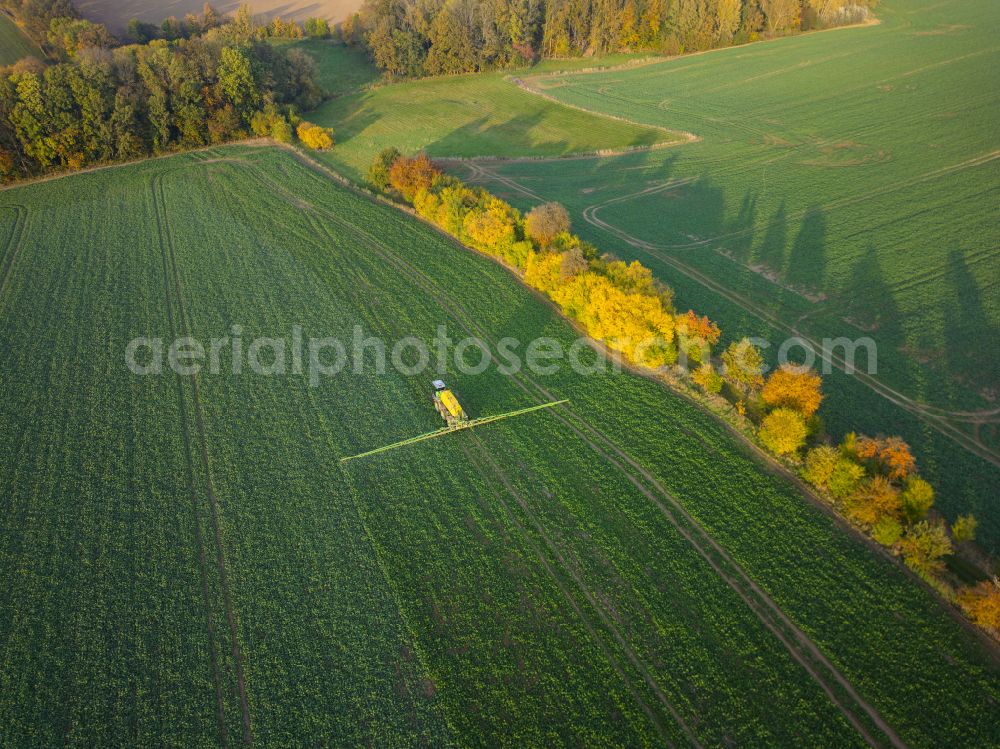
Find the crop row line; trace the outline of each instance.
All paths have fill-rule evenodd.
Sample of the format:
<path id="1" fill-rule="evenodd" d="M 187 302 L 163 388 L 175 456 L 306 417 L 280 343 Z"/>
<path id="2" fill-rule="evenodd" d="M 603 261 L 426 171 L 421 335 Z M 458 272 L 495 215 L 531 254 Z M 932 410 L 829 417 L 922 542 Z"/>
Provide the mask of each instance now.
<path id="1" fill-rule="evenodd" d="M 351 502 L 373 554 L 384 582 L 391 596 L 401 621 L 409 634 L 411 643 L 422 671 L 429 676 L 432 674 L 428 657 L 420 642 L 417 629 L 406 615 L 401 596 L 386 565 L 383 551 L 371 530 L 360 499 L 359 492 L 351 472 L 340 465 L 339 471 L 345 479 L 351 498 Z M 322 409 L 315 403 L 312 389 L 307 389 L 307 397 L 314 408 L 326 437 L 327 444 L 334 449 L 333 431 L 328 424 Z M 344 286 L 358 310 L 364 310 L 364 306 L 359 302 L 357 289 L 363 284 L 349 264 L 346 268 L 348 274 L 356 278 L 357 283 Z M 306 214 L 310 224 L 320 233 L 332 239 L 329 229 L 314 218 L 316 209 L 310 205 Z M 275 185 L 251 168 L 255 177 L 274 191 L 278 192 L 287 203 L 290 197 L 288 191 Z M 443 718 L 450 731 L 456 732 L 448 717 L 444 714 Z M 296 201 L 295 206 L 300 207 L 301 201 Z M 381 324 L 381 320 L 375 318 L 376 324 Z M 247 166 L 246 162 L 240 162 L 242 166 Z"/>
<path id="2" fill-rule="evenodd" d="M 507 492 L 518 504 L 529 519 L 550 553 L 574 582 L 602 623 L 610 632 L 629 660 L 681 729 L 688 740 L 695 746 L 701 746 L 696 737 L 671 703 L 647 668 L 638 658 L 619 629 L 615 625 L 592 591 L 588 588 L 580 576 L 567 561 L 524 499 L 475 433 L 470 432 L 480 454 L 503 485 Z M 664 735 L 663 726 L 627 677 L 621 667 L 586 618 L 576 602 L 562 583 L 540 549 L 535 546 L 526 530 L 497 490 L 488 482 L 494 496 L 525 540 L 533 549 L 538 559 L 575 612 L 590 635 L 628 686 L 633 696 L 656 727 L 660 734 Z M 476 464 L 466 447 L 462 448 L 471 463 Z M 669 746 L 673 746 L 669 739 L 665 739 Z"/>

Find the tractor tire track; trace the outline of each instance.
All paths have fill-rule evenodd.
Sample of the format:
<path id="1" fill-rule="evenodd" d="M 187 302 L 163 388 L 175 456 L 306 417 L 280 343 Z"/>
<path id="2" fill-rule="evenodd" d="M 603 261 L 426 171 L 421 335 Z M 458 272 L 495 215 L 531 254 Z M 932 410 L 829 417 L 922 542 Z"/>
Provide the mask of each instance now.
<path id="1" fill-rule="evenodd" d="M 213 483 L 202 405 L 200 399 L 197 376 L 191 373 L 190 378 L 199 454 L 206 480 L 210 512 L 217 550 L 217 562 L 227 622 L 231 637 L 232 655 L 234 664 L 243 730 L 243 740 L 248 746 L 253 746 L 253 733 L 245 683 L 242 654 L 239 642 L 238 630 L 227 571 L 218 500 Z M 183 336 L 189 336 L 192 325 L 190 316 L 184 305 L 184 295 L 176 260 L 173 238 L 170 229 L 161 173 L 154 177 L 154 196 L 157 203 L 158 223 L 171 270 L 174 291 L 178 305 L 179 328 Z"/>
<path id="2" fill-rule="evenodd" d="M 221 686 L 214 618 L 212 609 L 207 570 L 208 566 L 200 516 L 193 455 L 187 410 L 187 399 L 184 392 L 182 380 L 178 377 L 174 379 L 180 415 L 181 433 L 194 526 L 203 604 L 205 608 L 209 645 L 210 667 L 216 700 L 216 710 L 221 744 L 224 748 L 230 745 L 225 718 L 225 702 Z M 172 339 L 179 337 L 174 317 L 169 265 L 157 191 L 157 176 L 151 184 L 152 190 L 153 210 L 161 252 L 165 299 L 169 331 Z"/>
<path id="3" fill-rule="evenodd" d="M 836 698 L 834 689 L 817 669 L 805 665 L 814 659 L 884 735 L 896 749 L 905 749 L 906 745 L 869 702 L 863 698 L 811 640 L 747 574 L 647 471 L 625 453 L 609 438 L 571 409 L 567 408 L 593 435 L 597 436 L 625 461 L 645 475 L 659 494 L 696 528 L 702 538 L 700 544 L 694 533 L 685 532 L 672 513 L 667 511 L 661 502 L 657 502 L 664 514 L 707 560 L 718 553 L 736 574 L 718 574 L 742 599 L 746 594 L 737 579 L 758 598 L 758 604 L 750 607 L 762 624 L 777 635 L 767 610 L 793 634 L 793 638 L 778 637 L 793 658 L 800 663 L 871 746 L 876 747 L 880 745 L 849 708 Z M 469 335 L 478 336 L 496 346 L 494 342 L 461 305 L 435 282 L 365 230 L 325 209 L 316 208 L 324 217 L 355 235 L 374 252 L 399 269 L 432 297 L 437 298 L 442 306 Z M 655 500 L 655 495 L 622 466 L 620 462 L 612 460 L 612 464 L 647 496 Z M 546 390 L 529 378 L 514 376 L 513 380 L 527 395 L 532 393 L 521 380 L 527 380 L 539 393 L 548 394 Z M 300 154 L 300 162 L 323 174 L 329 171 Z M 584 442 L 597 454 L 608 460 L 610 454 L 601 450 L 591 439 Z M 707 540 L 711 553 L 702 545 Z M 464 249 L 453 237 L 449 239 Z"/>
<path id="4" fill-rule="evenodd" d="M 633 666 L 666 709 L 693 746 L 702 747 L 696 737 L 671 703 L 649 671 L 639 659 L 624 637 L 579 575 L 567 561 L 528 505 L 477 435 L 470 430 L 471 438 L 479 448 L 478 452 L 504 486 L 507 492 L 518 504 L 542 539 L 549 552 L 574 582 L 600 620 L 624 652 Z M 663 726 L 635 688 L 617 661 L 591 625 L 542 552 L 531 539 L 524 527 L 493 485 L 487 482 L 494 496 L 561 592 L 575 612 L 595 643 L 601 648 L 609 662 L 629 688 L 638 703 L 669 746 L 674 746 L 666 737 Z M 463 450 L 471 465 L 478 465 L 464 445 Z"/>
<path id="5" fill-rule="evenodd" d="M 2 265 L 0 269 L 0 299 L 4 294 L 16 260 L 20 252 L 25 234 L 25 227 L 27 222 L 28 208 L 17 203 L 1 207 L 11 209 L 15 214 L 13 230 L 4 250 Z"/>
<path id="6" fill-rule="evenodd" d="M 792 657 L 813 679 L 870 746 L 877 747 L 881 745 L 827 682 L 830 675 L 848 698 L 862 709 L 896 749 L 902 749 L 906 746 L 894 731 L 860 695 L 803 631 L 794 624 L 771 597 L 757 585 L 712 537 L 652 475 L 605 434 L 590 424 L 571 409 L 565 409 L 578 419 L 582 428 L 587 430 L 593 438 L 604 443 L 614 454 L 602 448 L 569 419 L 556 412 L 555 416 L 593 451 L 622 473 L 639 491 L 657 506 L 661 513 L 694 548 L 716 573 L 739 596 L 758 619 L 782 644 Z M 645 486 L 623 463 L 640 475 L 652 488 Z M 544 397 L 550 397 L 551 393 L 532 382 Z M 658 496 L 667 501 L 684 522 L 660 500 Z M 830 672 L 828 676 L 821 675 L 821 669 Z M 723 569 L 723 563 L 730 568 L 729 572 Z"/>

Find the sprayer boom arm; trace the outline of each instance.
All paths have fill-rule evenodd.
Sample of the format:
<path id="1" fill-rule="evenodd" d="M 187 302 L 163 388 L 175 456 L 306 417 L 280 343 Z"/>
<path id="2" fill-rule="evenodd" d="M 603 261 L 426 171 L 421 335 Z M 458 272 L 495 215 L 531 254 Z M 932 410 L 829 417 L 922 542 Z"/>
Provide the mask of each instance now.
<path id="1" fill-rule="evenodd" d="M 339 462 L 344 463 L 349 461 L 388 451 L 455 432 L 487 424 L 551 407 L 569 402 L 567 398 L 559 401 L 550 402 L 502 414 L 484 417 L 459 423 L 368 451 L 355 455 L 341 458 Z"/>

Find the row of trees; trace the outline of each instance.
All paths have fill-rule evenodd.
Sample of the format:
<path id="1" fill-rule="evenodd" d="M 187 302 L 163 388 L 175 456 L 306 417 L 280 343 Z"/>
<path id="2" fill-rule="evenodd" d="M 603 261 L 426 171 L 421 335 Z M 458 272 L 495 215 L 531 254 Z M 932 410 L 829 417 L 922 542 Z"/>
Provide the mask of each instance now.
<path id="1" fill-rule="evenodd" d="M 480 187 L 471 187 L 437 169 L 425 155 L 408 158 L 389 148 L 376 159 L 368 178 L 375 187 L 393 192 L 411 204 L 418 214 L 475 249 L 503 260 L 523 274 L 525 282 L 550 296 L 568 316 L 580 323 L 590 335 L 623 354 L 629 361 L 653 368 L 678 362 L 679 347 L 686 347 L 707 358 L 709 347 L 719 339 L 718 326 L 691 313 L 676 314 L 671 291 L 653 278 L 650 270 L 637 262 L 628 264 L 607 255 L 599 256 L 596 248 L 570 232 L 569 215 L 559 204 L 548 204 L 536 207 L 524 217 L 515 208 Z"/>
<path id="2" fill-rule="evenodd" d="M 241 5 L 230 19 L 223 18 L 210 4 L 205 3 L 201 16 L 189 13 L 182 19 L 172 16 L 166 18 L 158 25 L 133 19 L 129 22 L 126 35 L 129 42 L 141 44 L 159 38 L 171 41 L 199 36 L 224 23 L 230 24 L 234 32 L 245 38 L 261 41 L 267 39 L 329 38 L 333 32 L 327 19 L 315 17 L 308 18 L 301 24 L 277 16 L 265 22 L 256 20 L 249 6 L 245 4 Z"/>
<path id="3" fill-rule="evenodd" d="M 332 30 L 326 18 L 307 18 L 301 26 L 295 22 L 276 17 L 265 22 L 255 19 L 249 5 L 241 5 L 230 19 L 222 15 L 206 1 L 201 15 L 189 13 L 182 19 L 172 16 L 165 18 L 159 25 L 133 19 L 129 22 L 123 41 L 130 44 L 144 44 L 157 39 L 172 41 L 195 38 L 223 25 L 228 27 L 227 34 L 244 39 L 255 39 L 259 41 L 271 38 L 330 38 Z M 119 44 L 103 25 L 80 18 L 72 0 L 0 0 L 0 6 L 13 16 L 18 25 L 44 50 L 55 59 L 67 59 L 66 55 L 72 56 L 75 50 L 87 47 L 111 48 Z"/>
<path id="4" fill-rule="evenodd" d="M 857 528 L 902 558 L 903 562 L 950 600 L 957 602 L 973 621 L 1000 638 L 1000 584 L 989 580 L 957 590 L 945 574 L 945 559 L 960 545 L 974 540 L 978 521 L 971 515 L 961 515 L 951 524 L 932 510 L 936 494 L 931 484 L 920 477 L 911 447 L 898 436 L 874 437 L 849 433 L 838 446 L 829 444 L 817 412 L 823 398 L 820 377 L 813 369 L 784 365 L 765 376 L 764 355 L 747 339 L 732 343 L 721 356 L 719 370 L 709 361 L 691 373 L 691 380 L 706 393 L 722 394 L 757 427 L 757 436 L 762 445 L 776 455 L 791 460 L 801 474 L 834 508 Z"/>
<path id="5" fill-rule="evenodd" d="M 214 25 L 202 36 L 174 41 L 155 40 L 146 44 L 114 47 L 111 36 L 95 32 L 91 23 L 70 17 L 51 18 L 48 37 L 65 61 L 46 66 L 28 59 L 0 72 L 0 179 L 9 180 L 56 168 L 73 169 L 99 162 L 124 160 L 249 137 L 250 133 L 285 139 L 295 123 L 295 109 L 312 107 L 321 99 L 315 80 L 315 61 L 296 48 L 285 50 L 257 40 L 253 33 L 233 22 Z"/>
<path id="6" fill-rule="evenodd" d="M 374 160 L 367 179 L 374 188 L 410 203 L 418 214 L 469 246 L 497 258 L 514 268 L 527 284 L 547 294 L 563 312 L 634 365 L 678 373 L 712 398 L 723 398 L 732 403 L 742 422 L 755 428 L 758 441 L 768 450 L 792 464 L 842 516 L 900 557 L 912 569 L 962 607 L 973 621 L 1000 636 L 1000 586 L 990 581 L 956 591 L 943 575 L 945 559 L 957 544 L 973 541 L 977 523 L 972 515 L 961 516 L 951 525 L 933 511 L 934 488 L 919 475 L 911 448 L 900 438 L 850 434 L 838 445 L 830 444 L 817 413 L 823 400 L 821 377 L 814 370 L 787 364 L 767 373 L 763 353 L 746 338 L 732 343 L 716 358 L 712 352 L 722 333 L 714 322 L 689 310 L 681 314 L 675 309 L 671 290 L 654 279 L 650 270 L 638 262 L 624 263 L 572 234 L 569 214 L 555 202 L 537 206 L 525 215 L 479 186 L 474 188 L 439 170 L 427 156 L 406 157 L 390 147 Z"/>
<path id="7" fill-rule="evenodd" d="M 639 50 L 671 54 L 707 49 L 805 29 L 855 22 L 868 17 L 867 0 L 546 0 L 367 0 L 361 11 L 343 25 L 345 41 L 363 37 L 377 66 L 390 76 L 421 76 L 478 71 L 522 65 L 541 57 L 562 57 Z"/>

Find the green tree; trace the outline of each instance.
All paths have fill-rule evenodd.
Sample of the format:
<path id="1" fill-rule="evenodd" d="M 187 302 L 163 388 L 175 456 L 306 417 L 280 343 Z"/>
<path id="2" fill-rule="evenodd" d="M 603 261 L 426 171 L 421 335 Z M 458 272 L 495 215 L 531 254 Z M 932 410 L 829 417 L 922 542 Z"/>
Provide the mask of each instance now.
<path id="1" fill-rule="evenodd" d="M 732 343 L 722 355 L 723 369 L 722 378 L 739 394 L 741 398 L 745 399 L 759 392 L 764 382 L 763 373 L 764 361 L 759 349 L 750 342 L 746 337 L 739 341 Z"/>
<path id="2" fill-rule="evenodd" d="M 912 476 L 907 479 L 905 487 L 900 497 L 903 516 L 908 522 L 913 523 L 923 519 L 927 514 L 934 501 L 934 491 L 932 486 L 924 480 L 916 476 Z"/>
<path id="3" fill-rule="evenodd" d="M 13 80 L 16 90 L 16 101 L 9 116 L 11 125 L 25 154 L 43 167 L 50 165 L 55 159 L 55 152 L 47 138 L 48 134 L 46 110 L 43 94 L 42 81 L 40 76 L 34 73 L 26 73 L 13 76 Z"/>
<path id="4" fill-rule="evenodd" d="M 849 458 L 839 457 L 828 479 L 827 487 L 834 497 L 841 500 L 847 498 L 858 486 L 865 475 L 864 468 Z"/>
<path id="5" fill-rule="evenodd" d="M 217 75 L 220 89 L 225 100 L 231 104 L 236 111 L 246 122 L 254 109 L 260 103 L 260 96 L 254 76 L 252 64 L 247 54 L 238 48 L 230 47 L 222 47 Z"/>
<path id="6" fill-rule="evenodd" d="M 270 138 L 283 143 L 290 143 L 294 137 L 291 125 L 287 119 L 281 114 L 273 103 L 269 102 L 262 110 L 255 113 L 251 119 L 251 131 L 259 137 Z"/>
<path id="7" fill-rule="evenodd" d="M 99 48 L 106 49 L 114 46 L 115 40 L 104 26 L 87 20 L 71 17 L 51 19 L 48 36 L 48 40 L 51 45 L 60 50 L 68 60 L 74 59 L 81 50 L 88 48 Z"/>
<path id="8" fill-rule="evenodd" d="M 402 156 L 396 147 L 389 147 L 382 150 L 374 159 L 368 171 L 367 178 L 368 183 L 379 191 L 386 191 L 389 186 L 390 176 L 390 171 L 394 162 Z"/>
<path id="9" fill-rule="evenodd" d="M 124 91 L 120 90 L 116 93 L 110 121 L 113 154 L 113 158 L 121 160 L 127 160 L 139 158 L 148 152 L 140 134 L 141 130 L 137 114 L 137 107 Z"/>
<path id="10" fill-rule="evenodd" d="M 426 71 L 431 74 L 451 74 L 479 70 L 477 50 L 481 47 L 482 40 L 476 32 L 478 31 L 474 22 L 475 12 L 468 0 L 449 0 L 434 18 L 429 31 L 429 40 L 430 46 L 425 63 Z"/>
<path id="11" fill-rule="evenodd" d="M 966 514 L 958 517 L 952 525 L 952 534 L 956 542 L 960 543 L 974 541 L 978 523 L 977 519 L 972 514 Z"/>
<path id="12" fill-rule="evenodd" d="M 902 535 L 903 529 L 901 523 L 895 518 L 889 515 L 881 517 L 872 529 L 872 536 L 875 541 L 886 547 L 892 547 L 898 542 Z"/>
<path id="13" fill-rule="evenodd" d="M 306 35 L 311 38 L 328 38 L 330 35 L 330 29 L 328 21 L 325 18 L 311 17 L 305 20 L 304 27 Z"/>
<path id="14" fill-rule="evenodd" d="M 902 552 L 905 564 L 923 577 L 930 578 L 940 573 L 944 568 L 943 557 L 952 553 L 952 547 L 951 542 L 942 524 L 922 521 L 910 528 L 900 542 Z"/>

